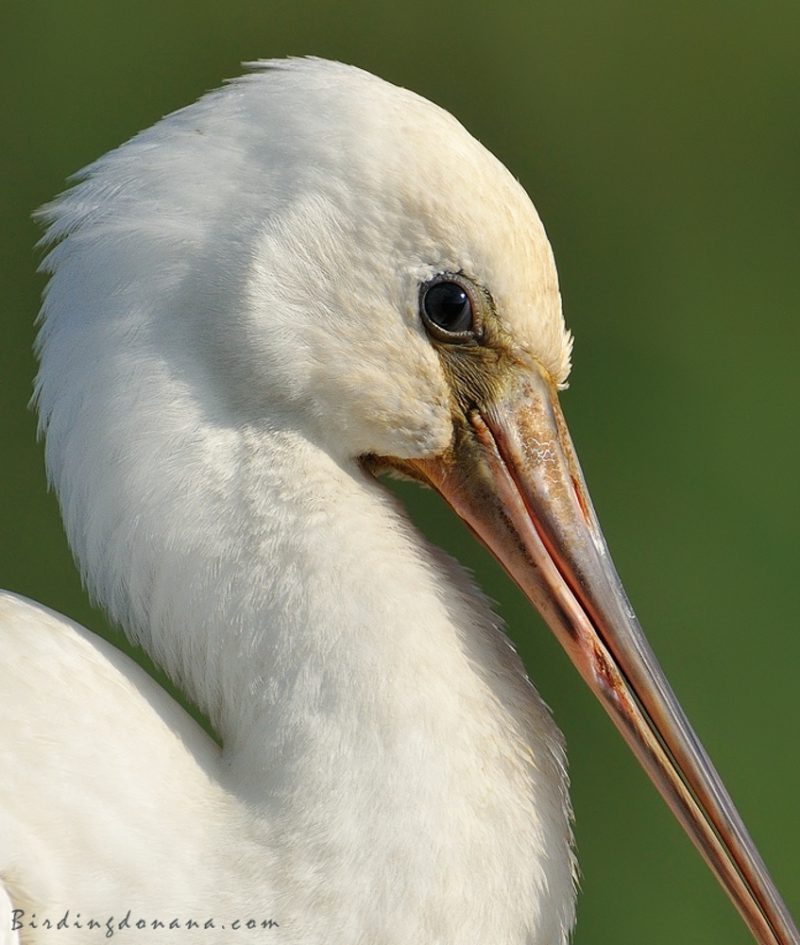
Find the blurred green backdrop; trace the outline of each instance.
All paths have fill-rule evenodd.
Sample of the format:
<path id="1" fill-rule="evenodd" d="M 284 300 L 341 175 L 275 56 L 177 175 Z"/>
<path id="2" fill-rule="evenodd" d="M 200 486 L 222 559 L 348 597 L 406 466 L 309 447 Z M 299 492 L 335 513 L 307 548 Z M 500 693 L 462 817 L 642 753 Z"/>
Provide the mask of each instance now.
<path id="1" fill-rule="evenodd" d="M 308 53 L 349 61 L 410 87 L 450 109 L 514 171 L 533 196 L 554 244 L 568 320 L 576 335 L 575 371 L 564 404 L 602 522 L 626 585 L 672 682 L 727 782 L 794 913 L 800 916 L 800 813 L 798 576 L 798 307 L 795 301 L 800 240 L 800 7 L 795 0 L 648 3 L 637 0 L 569 0 L 379 4 L 372 0 L 192 0 L 117 2 L 102 0 L 4 0 L 0 9 L 0 95 L 2 99 L 0 270 L 2 288 L 0 582 L 109 634 L 102 617 L 88 606 L 63 538 L 54 497 L 47 494 L 30 411 L 33 324 L 41 281 L 34 273 L 32 209 L 63 188 L 66 176 L 166 113 L 240 71 L 240 60 Z M 576 945 L 716 945 L 750 941 L 744 927 L 541 623 L 500 571 L 431 495 L 403 489 L 414 514 L 429 534 L 471 566 L 498 606 L 568 740 L 583 880 Z"/>

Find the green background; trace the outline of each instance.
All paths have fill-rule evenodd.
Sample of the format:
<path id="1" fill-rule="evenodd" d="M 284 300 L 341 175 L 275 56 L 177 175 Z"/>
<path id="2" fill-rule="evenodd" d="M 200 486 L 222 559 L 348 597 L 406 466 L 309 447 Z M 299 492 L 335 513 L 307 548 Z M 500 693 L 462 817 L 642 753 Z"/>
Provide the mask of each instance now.
<path id="1" fill-rule="evenodd" d="M 452 111 L 513 170 L 532 194 L 555 247 L 568 321 L 576 335 L 575 369 L 564 404 L 600 517 L 629 593 L 672 682 L 724 777 L 793 912 L 800 915 L 800 821 L 798 560 L 798 250 L 800 246 L 800 8 L 796 0 L 646 3 L 634 0 L 462 3 L 209 0 L 121 3 L 110 0 L 2 0 L 0 15 L 2 344 L 0 348 L 0 582 L 108 633 L 81 591 L 45 480 L 28 402 L 34 365 L 30 351 L 41 280 L 34 273 L 32 209 L 62 189 L 66 175 L 239 70 L 240 60 L 310 53 L 352 62 L 419 91 Z M 491 560 L 456 524 L 434 496 L 408 490 L 409 505 L 428 533 L 467 563 L 499 605 L 535 679 L 568 739 L 583 884 L 576 941 L 580 945 L 732 945 L 750 940 L 734 911 L 538 618 Z"/>

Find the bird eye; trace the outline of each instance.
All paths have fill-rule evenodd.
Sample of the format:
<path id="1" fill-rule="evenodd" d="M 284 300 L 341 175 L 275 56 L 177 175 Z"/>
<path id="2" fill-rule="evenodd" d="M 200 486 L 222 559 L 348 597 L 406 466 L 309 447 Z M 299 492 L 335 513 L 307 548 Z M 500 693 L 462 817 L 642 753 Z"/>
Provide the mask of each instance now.
<path id="1" fill-rule="evenodd" d="M 475 330 L 472 298 L 467 288 L 459 282 L 440 278 L 423 286 L 421 293 L 421 312 L 423 321 L 430 333 L 441 340 L 450 341 L 463 341 L 472 338 Z"/>

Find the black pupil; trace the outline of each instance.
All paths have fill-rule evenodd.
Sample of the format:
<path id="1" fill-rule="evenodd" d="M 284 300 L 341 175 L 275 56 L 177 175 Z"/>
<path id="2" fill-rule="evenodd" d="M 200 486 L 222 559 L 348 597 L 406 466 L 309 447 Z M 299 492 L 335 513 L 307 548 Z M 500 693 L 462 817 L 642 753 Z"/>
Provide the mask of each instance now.
<path id="1" fill-rule="evenodd" d="M 425 313 L 430 321 L 447 332 L 454 333 L 469 331 L 472 326 L 472 309 L 469 295 L 459 284 L 452 282 L 438 282 L 428 288 L 424 297 L 424 305 Z"/>

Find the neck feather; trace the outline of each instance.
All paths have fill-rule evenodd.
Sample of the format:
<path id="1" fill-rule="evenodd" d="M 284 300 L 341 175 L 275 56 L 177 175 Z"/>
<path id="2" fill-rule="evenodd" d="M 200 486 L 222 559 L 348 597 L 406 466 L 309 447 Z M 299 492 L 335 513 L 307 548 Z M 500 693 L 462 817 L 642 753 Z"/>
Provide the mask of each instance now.
<path id="1" fill-rule="evenodd" d="M 262 822 L 266 843 L 304 876 L 324 862 L 329 895 L 339 874 L 352 884 L 354 860 L 367 883 L 386 882 L 385 896 L 401 910 L 434 891 L 442 916 L 457 915 L 464 901 L 492 903 L 480 919 L 489 937 L 504 927 L 503 941 L 564 942 L 573 917 L 573 871 L 563 750 L 558 732 L 486 603 L 459 567 L 416 533 L 391 495 L 353 463 L 341 463 L 292 430 L 260 427 L 231 429 L 197 419 L 156 446 L 133 437 L 110 462 L 91 456 L 72 457 L 123 476 L 94 477 L 91 491 L 69 490 L 81 477 L 58 481 L 71 540 L 93 593 L 209 717 L 223 740 L 227 782 Z M 389 860 L 412 881 L 399 896 Z M 340 889 L 341 901 L 352 902 L 352 889 Z"/>

